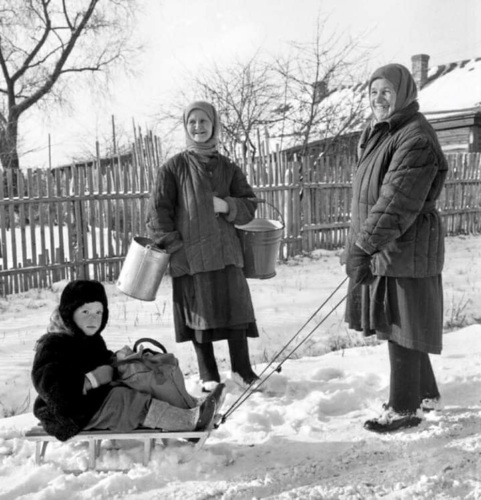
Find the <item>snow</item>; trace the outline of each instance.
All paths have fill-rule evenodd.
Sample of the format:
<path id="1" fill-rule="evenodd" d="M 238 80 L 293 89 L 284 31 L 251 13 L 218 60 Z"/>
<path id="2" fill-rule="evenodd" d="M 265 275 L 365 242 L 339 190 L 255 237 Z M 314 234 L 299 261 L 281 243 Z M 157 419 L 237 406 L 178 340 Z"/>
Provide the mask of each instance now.
<path id="1" fill-rule="evenodd" d="M 53 230 L 48 226 L 33 226 L 27 225 L 23 228 L 16 227 L 13 231 L 9 229 L 5 231 L 5 236 L 6 252 L 2 259 L 6 269 L 18 267 L 18 264 L 25 264 L 33 259 L 32 250 L 34 247 L 32 243 L 32 236 L 36 246 L 37 253 L 35 256 L 37 262 L 41 261 L 42 255 L 46 253 L 50 255 L 54 255 L 62 249 L 62 255 L 66 262 L 72 260 L 71 249 L 75 244 L 72 240 L 72 232 L 69 231 L 67 226 L 53 226 Z M 87 238 L 87 255 L 92 256 L 102 254 L 101 248 L 116 248 L 115 237 L 105 228 L 102 233 L 99 228 L 95 228 L 95 247 L 92 244 L 94 238 Z M 13 250 L 15 247 L 15 257 Z M 88 230 L 91 231 L 91 225 Z"/>
<path id="2" fill-rule="evenodd" d="M 419 93 L 419 98 L 420 108 L 423 113 L 435 113 L 474 108 L 481 106 L 481 59 L 471 59 L 464 66 L 458 65 L 451 71 L 442 75 L 424 87 Z M 428 77 L 436 73 L 440 67 L 435 67 L 429 69 Z"/>
<path id="3" fill-rule="evenodd" d="M 371 115 L 366 83 L 350 86 L 346 85 L 337 88 L 320 101 L 316 108 L 314 121 L 309 138 L 309 142 L 360 131 Z M 288 103 L 290 110 L 286 119 L 275 122 L 269 129 L 269 136 L 271 140 L 270 150 L 274 151 L 282 138 L 281 148 L 287 148 L 294 147 L 299 144 L 299 132 L 300 124 L 306 121 L 302 118 L 305 113 L 294 100 Z"/>
<path id="4" fill-rule="evenodd" d="M 446 328 L 443 355 L 431 357 L 443 398 L 444 409 L 427 414 L 419 427 L 382 436 L 362 429 L 363 421 L 377 414 L 388 395 L 389 368 L 386 344 L 363 338 L 347 329 L 342 319 L 343 303 L 336 309 L 345 292 L 345 284 L 328 300 L 329 295 L 344 278 L 337 251 L 322 251 L 278 265 L 276 278 L 249 281 L 262 337 L 250 342 L 251 352 L 258 373 L 300 329 L 298 339 L 289 345 L 288 352 L 296 348 L 299 340 L 309 337 L 283 365 L 281 373 L 273 372 L 277 361 L 267 371 L 266 391 L 249 396 L 212 434 L 201 451 L 193 456 L 193 445 L 174 441 L 155 447 L 149 466 L 142 466 L 142 444 L 136 441 L 104 442 L 96 471 L 87 470 L 88 452 L 85 443 L 49 443 L 45 465 L 34 465 L 35 444 L 22 439 L 23 432 L 37 422 L 30 411 L 35 394 L 29 378 L 35 340 L 45 331 L 48 319 L 65 283 L 58 283 L 49 290 L 30 292 L 0 300 L 0 409 L 6 417 L 0 420 L 0 500 L 161 499 L 434 499 L 481 499 L 481 312 L 481 236 L 447 238 L 447 255 L 444 275 Z M 108 345 L 115 350 L 144 336 L 157 338 L 180 358 L 189 389 L 195 396 L 200 394 L 192 346 L 174 343 L 169 278 L 164 278 L 155 302 L 141 302 L 121 294 L 113 284 L 106 285 L 110 303 L 111 319 L 105 335 Z M 223 412 L 227 411 L 242 393 L 230 380 L 227 349 L 221 342 L 216 349 L 228 392 Z M 301 330 L 311 315 L 313 320 Z M 320 312 L 315 311 L 328 298 Z"/>

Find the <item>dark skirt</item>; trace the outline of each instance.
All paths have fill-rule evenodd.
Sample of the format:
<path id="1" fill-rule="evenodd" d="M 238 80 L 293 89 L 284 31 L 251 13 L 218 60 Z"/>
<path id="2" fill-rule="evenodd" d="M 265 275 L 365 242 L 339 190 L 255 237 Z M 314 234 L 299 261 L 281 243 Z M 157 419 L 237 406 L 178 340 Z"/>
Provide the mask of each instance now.
<path id="1" fill-rule="evenodd" d="M 229 266 L 222 270 L 195 274 L 194 276 L 186 275 L 172 279 L 173 287 L 174 322 L 177 342 L 182 342 L 195 340 L 201 343 L 227 339 L 244 334 L 249 337 L 259 337 L 249 288 L 242 269 L 233 266 Z"/>
<path id="2" fill-rule="evenodd" d="M 421 278 L 407 278 L 377 277 L 373 284 L 369 286 L 360 286 L 353 290 L 351 280 L 349 284 L 345 318 L 350 328 L 361 331 L 366 335 L 376 334 L 379 339 L 393 341 L 406 348 L 428 353 L 439 354 L 442 349 L 443 315 L 443 291 L 441 274 L 433 277 Z"/>

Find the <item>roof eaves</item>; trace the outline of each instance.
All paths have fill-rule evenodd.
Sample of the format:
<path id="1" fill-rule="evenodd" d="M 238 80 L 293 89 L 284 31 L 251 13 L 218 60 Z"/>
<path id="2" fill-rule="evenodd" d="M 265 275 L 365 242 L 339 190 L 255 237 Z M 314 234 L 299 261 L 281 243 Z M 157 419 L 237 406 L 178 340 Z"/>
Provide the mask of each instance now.
<path id="1" fill-rule="evenodd" d="M 461 109 L 441 110 L 430 112 L 424 112 L 425 117 L 431 122 L 440 122 L 451 118 L 472 118 L 481 117 L 481 106 L 474 107 Z"/>

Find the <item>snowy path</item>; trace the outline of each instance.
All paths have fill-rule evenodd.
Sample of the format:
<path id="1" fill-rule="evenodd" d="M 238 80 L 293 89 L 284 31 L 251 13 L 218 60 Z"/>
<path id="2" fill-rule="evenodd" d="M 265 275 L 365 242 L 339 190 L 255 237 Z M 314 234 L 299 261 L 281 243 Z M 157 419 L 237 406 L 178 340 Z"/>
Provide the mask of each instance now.
<path id="1" fill-rule="evenodd" d="M 389 368 L 386 344 L 367 345 L 320 355 L 331 334 L 343 335 L 342 311 L 321 327 L 299 358 L 287 360 L 281 373 L 272 375 L 266 393 L 253 395 L 215 431 L 195 460 L 182 463 L 192 452 L 192 446 L 171 443 L 165 448 L 156 445 L 149 467 L 141 466 L 142 448 L 138 442 L 123 442 L 120 449 L 105 441 L 98 466 L 108 471 L 85 471 L 89 452 L 83 444 L 50 444 L 45 465 L 34 466 L 34 445 L 20 438 L 24 429 L 36 422 L 31 413 L 0 419 L 0 500 L 178 500 L 298 499 L 361 500 L 380 499 L 473 500 L 481 498 L 481 325 L 465 326 L 476 321 L 481 301 L 481 237 L 448 239 L 448 257 L 444 281 L 447 296 L 464 296 L 468 303 L 460 316 L 447 309 L 446 316 L 456 318 L 462 328 L 445 335 L 443 355 L 431 357 L 446 408 L 428 415 L 420 427 L 383 436 L 363 430 L 363 421 L 377 414 L 388 395 Z M 276 280 L 253 283 L 252 292 L 263 330 L 260 338 L 250 345 L 260 371 L 265 351 L 276 352 L 343 278 L 335 253 L 323 252 L 319 259 L 303 259 L 280 268 Z M 55 290 L 11 299 L 0 304 L 0 402 L 5 410 L 18 408 L 30 389 L 29 370 L 36 338 L 43 330 L 57 298 Z M 111 318 L 106 342 L 114 349 L 143 336 L 156 336 L 180 357 L 190 391 L 199 395 L 192 350 L 173 343 L 169 306 L 170 290 L 166 283 L 154 304 L 127 299 L 110 286 Z M 230 379 L 225 349 L 219 348 L 219 359 L 228 390 L 225 410 L 241 395 Z M 75 475 L 63 472 L 62 468 L 86 472 Z M 125 469 L 129 472 L 116 472 L 111 469 Z"/>

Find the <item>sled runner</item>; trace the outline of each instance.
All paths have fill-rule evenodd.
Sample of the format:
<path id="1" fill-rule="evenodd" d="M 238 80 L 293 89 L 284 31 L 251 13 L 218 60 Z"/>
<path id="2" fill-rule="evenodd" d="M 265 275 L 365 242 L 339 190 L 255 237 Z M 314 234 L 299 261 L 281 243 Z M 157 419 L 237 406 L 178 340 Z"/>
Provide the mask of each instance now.
<path id="1" fill-rule="evenodd" d="M 89 456 L 88 469 L 96 469 L 96 460 L 100 455 L 102 440 L 142 440 L 144 445 L 142 465 L 147 465 L 151 458 L 151 454 L 156 442 L 171 439 L 181 440 L 194 443 L 194 451 L 188 459 L 189 460 L 203 447 L 219 419 L 221 415 L 217 415 L 210 427 L 203 431 L 163 431 L 156 429 L 138 429 L 128 432 L 119 432 L 104 430 L 94 430 L 82 431 L 63 443 L 68 444 L 74 442 L 88 442 Z M 42 426 L 39 425 L 32 428 L 25 433 L 25 440 L 36 442 L 35 463 L 40 466 L 44 461 L 48 443 L 53 442 L 61 443 L 55 437 L 46 433 Z"/>

